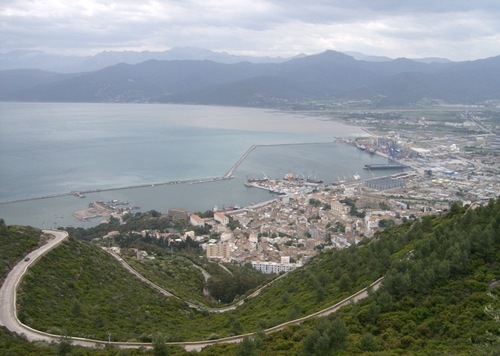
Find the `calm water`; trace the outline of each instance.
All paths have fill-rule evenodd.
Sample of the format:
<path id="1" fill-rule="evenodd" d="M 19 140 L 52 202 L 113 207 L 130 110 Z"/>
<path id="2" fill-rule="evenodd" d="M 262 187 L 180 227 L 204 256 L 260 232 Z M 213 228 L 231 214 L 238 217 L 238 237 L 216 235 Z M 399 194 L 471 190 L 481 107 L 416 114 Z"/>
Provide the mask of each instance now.
<path id="1" fill-rule="evenodd" d="M 264 191 L 247 188 L 242 184 L 249 177 L 261 177 L 263 172 L 272 177 L 279 177 L 290 172 L 332 181 L 354 174 L 367 174 L 362 168 L 365 163 L 380 163 L 386 160 L 341 144 L 260 146 L 236 169 L 235 179 L 201 184 L 150 185 L 167 181 L 218 176 L 225 174 L 251 145 L 329 142 L 340 136 L 365 135 L 360 129 L 317 118 L 259 109 L 203 106 L 132 104 L 0 103 L 0 202 L 85 190 L 117 188 L 147 184 L 149 187 L 108 191 L 89 194 L 84 199 L 71 196 L 0 204 L 0 216 L 9 224 L 28 224 L 40 227 L 69 226 L 88 226 L 96 224 L 100 220 L 84 223 L 72 217 L 72 212 L 86 208 L 91 201 L 118 199 L 140 206 L 142 211 L 153 209 L 163 212 L 172 207 L 182 207 L 193 211 L 210 209 L 214 206 L 245 205 L 271 199 L 272 195 Z"/>

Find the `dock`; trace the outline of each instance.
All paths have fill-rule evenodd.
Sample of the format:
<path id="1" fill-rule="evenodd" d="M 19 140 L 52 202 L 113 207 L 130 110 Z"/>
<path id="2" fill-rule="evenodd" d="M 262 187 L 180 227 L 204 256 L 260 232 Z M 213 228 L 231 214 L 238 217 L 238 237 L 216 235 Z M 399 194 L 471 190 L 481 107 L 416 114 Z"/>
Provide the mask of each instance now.
<path id="1" fill-rule="evenodd" d="M 247 150 L 231 168 L 223 177 L 224 179 L 228 179 L 232 177 L 234 172 L 239 166 L 250 154 L 250 153 L 258 146 L 254 144 Z"/>
<path id="2" fill-rule="evenodd" d="M 364 169 L 368 170 L 372 170 L 391 169 L 401 169 L 406 168 L 406 166 L 402 164 L 395 163 L 393 164 L 365 164 Z"/>

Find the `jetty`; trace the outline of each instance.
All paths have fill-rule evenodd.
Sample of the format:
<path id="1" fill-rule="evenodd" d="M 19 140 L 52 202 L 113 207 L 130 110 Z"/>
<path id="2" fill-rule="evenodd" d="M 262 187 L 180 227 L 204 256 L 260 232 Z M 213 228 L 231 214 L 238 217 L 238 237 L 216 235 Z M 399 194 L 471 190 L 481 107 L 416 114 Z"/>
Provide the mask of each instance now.
<path id="1" fill-rule="evenodd" d="M 239 166 L 250 154 L 257 146 L 255 144 L 251 146 L 250 147 L 239 159 L 223 177 L 224 179 L 228 179 L 232 177 L 234 172 Z"/>
<path id="2" fill-rule="evenodd" d="M 67 192 L 23 198 L 5 201 L 0 201 L 0 205 L 7 204 L 26 202 L 41 199 L 58 198 L 68 196 L 74 196 L 80 198 L 87 198 L 86 194 L 90 194 L 113 191 L 133 189 L 180 184 L 197 184 L 228 180 L 234 178 L 234 173 L 247 157 L 258 147 L 286 146 L 309 145 L 315 145 L 330 144 L 334 142 L 294 143 L 272 144 L 252 144 L 247 150 L 229 170 L 224 175 L 220 176 L 200 178 L 175 180 L 155 183 L 147 183 L 127 186 L 103 188 L 99 189 L 78 190 Z"/>

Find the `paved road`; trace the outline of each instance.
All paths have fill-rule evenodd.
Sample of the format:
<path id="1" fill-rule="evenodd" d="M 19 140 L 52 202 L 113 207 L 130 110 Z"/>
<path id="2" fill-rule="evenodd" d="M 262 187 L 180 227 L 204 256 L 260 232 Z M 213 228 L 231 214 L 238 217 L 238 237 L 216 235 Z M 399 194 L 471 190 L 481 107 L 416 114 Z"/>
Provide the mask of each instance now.
<path id="1" fill-rule="evenodd" d="M 16 293 L 18 285 L 22 277 L 29 267 L 36 262 L 39 258 L 58 245 L 68 237 L 68 233 L 64 231 L 43 230 L 44 233 L 52 235 L 52 239 L 38 249 L 30 253 L 13 268 L 6 278 L 4 283 L 0 289 L 0 325 L 4 326 L 11 331 L 21 334 L 24 333 L 31 340 L 33 335 L 31 335 L 30 330 L 18 320 L 16 310 Z M 29 257 L 28 261 L 24 260 Z M 32 338 L 38 340 L 38 338 Z"/>
<path id="2" fill-rule="evenodd" d="M 62 339 L 62 335 L 55 335 L 39 331 L 21 323 L 17 318 L 16 305 L 16 290 L 24 274 L 30 265 L 34 264 L 39 258 L 64 241 L 68 236 L 67 232 L 63 231 L 44 230 L 44 233 L 55 236 L 45 245 L 27 255 L 28 261 L 23 260 L 16 265 L 10 272 L 0 290 L 0 325 L 4 325 L 10 331 L 23 335 L 30 341 L 35 341 L 58 342 Z M 368 288 L 364 288 L 356 293 L 333 305 L 310 315 L 278 325 L 268 329 L 264 330 L 264 333 L 269 334 L 283 329 L 289 325 L 300 324 L 306 320 L 318 317 L 326 316 L 336 311 L 340 308 L 352 302 L 356 302 L 365 298 L 369 295 Z M 75 345 L 86 347 L 97 347 L 105 345 L 110 345 L 121 348 L 152 348 L 152 345 L 147 343 L 127 342 L 111 342 L 81 338 L 71 337 L 66 340 Z M 253 335 L 253 333 L 223 338 L 215 340 L 208 340 L 189 342 L 172 342 L 167 344 L 180 346 L 188 351 L 199 350 L 207 346 L 222 343 L 237 343 L 242 341 L 244 337 Z M 375 291 L 382 285 L 383 278 L 381 278 L 371 284 L 369 288 Z M 257 296 L 260 292 L 259 288 L 252 296 Z M 171 294 L 163 289 L 162 293 L 166 295 Z M 148 279 L 145 283 L 152 284 Z M 243 300 L 236 304 L 238 305 L 242 304 Z M 230 308 L 236 308 L 235 304 Z"/>
<path id="3" fill-rule="evenodd" d="M 103 248 L 103 249 L 116 259 L 117 259 L 120 264 L 131 273 L 145 283 L 149 285 L 164 295 L 168 297 L 174 297 L 178 299 L 180 299 L 174 295 L 170 292 L 164 289 L 148 279 L 142 275 L 130 266 L 126 261 L 121 258 L 122 257 L 111 250 L 112 249 Z"/>
<path id="4" fill-rule="evenodd" d="M 197 304 L 187 301 L 183 301 L 191 308 L 212 313 L 222 313 L 234 310 L 239 306 L 241 306 L 246 300 L 254 298 L 259 295 L 261 291 L 280 279 L 286 276 L 286 273 L 279 276 L 266 284 L 265 284 L 243 299 L 227 306 L 221 307 L 216 307 L 212 308 Z M 168 297 L 180 298 L 156 284 L 142 275 L 131 266 L 111 249 L 103 247 L 103 249 L 116 259 L 124 268 L 144 282 L 161 293 Z M 206 280 L 210 275 L 200 267 L 193 264 L 193 266 L 201 270 Z M 228 269 L 227 271 L 232 274 Z"/>

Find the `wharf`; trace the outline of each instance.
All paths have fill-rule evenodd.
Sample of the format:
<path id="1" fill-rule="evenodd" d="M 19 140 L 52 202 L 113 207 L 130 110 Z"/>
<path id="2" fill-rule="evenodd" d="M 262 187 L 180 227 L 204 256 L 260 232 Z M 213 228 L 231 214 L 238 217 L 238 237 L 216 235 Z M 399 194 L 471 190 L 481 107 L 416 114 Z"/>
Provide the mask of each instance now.
<path id="1" fill-rule="evenodd" d="M 395 163 L 393 164 L 365 164 L 364 169 L 368 170 L 372 170 L 391 169 L 397 169 L 406 168 L 406 166 L 402 164 Z"/>

